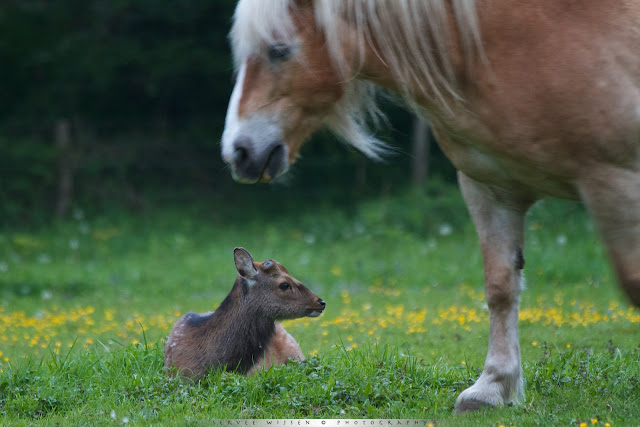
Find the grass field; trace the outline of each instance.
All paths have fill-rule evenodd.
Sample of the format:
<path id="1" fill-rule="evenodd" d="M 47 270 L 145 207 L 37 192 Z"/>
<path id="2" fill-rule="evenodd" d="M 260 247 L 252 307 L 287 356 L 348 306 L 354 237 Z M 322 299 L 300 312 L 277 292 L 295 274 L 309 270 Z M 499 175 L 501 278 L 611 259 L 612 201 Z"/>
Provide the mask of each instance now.
<path id="1" fill-rule="evenodd" d="M 588 217 L 579 205 L 546 201 L 536 206 L 527 221 L 526 267 L 527 287 L 521 298 L 520 335 L 527 393 L 524 404 L 459 416 L 451 413 L 457 394 L 476 380 L 485 359 L 489 318 L 483 298 L 481 260 L 476 237 L 457 192 L 452 190 L 425 195 L 414 191 L 388 199 L 363 203 L 346 210 L 303 207 L 266 220 L 255 205 L 253 214 L 236 216 L 196 207 L 158 210 L 137 216 L 115 215 L 87 219 L 77 210 L 73 220 L 38 230 L 5 230 L 0 236 L 0 412 L 4 424 L 32 424 L 35 420 L 49 424 L 205 424 L 209 418 L 427 418 L 441 425 L 629 425 L 640 420 L 640 310 L 631 308 L 620 294 Z M 245 246 L 257 260 L 275 259 L 328 303 L 323 316 L 286 322 L 285 327 L 299 342 L 308 359 L 249 378 L 217 372 L 196 385 L 168 379 L 162 371 L 162 344 L 174 322 L 187 311 L 211 311 L 229 291 L 235 278 L 232 251 L 235 246 Z"/>

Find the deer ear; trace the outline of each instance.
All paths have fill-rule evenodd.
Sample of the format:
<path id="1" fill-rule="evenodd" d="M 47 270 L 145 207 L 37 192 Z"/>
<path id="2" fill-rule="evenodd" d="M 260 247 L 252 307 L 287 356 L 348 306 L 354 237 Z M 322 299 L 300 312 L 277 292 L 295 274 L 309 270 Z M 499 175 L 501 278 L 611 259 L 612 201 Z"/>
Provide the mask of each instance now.
<path id="1" fill-rule="evenodd" d="M 245 249 L 240 247 L 234 249 L 234 259 L 236 268 L 239 274 L 243 277 L 247 279 L 252 280 L 257 276 L 258 272 L 253 263 L 253 259 L 249 252 Z"/>

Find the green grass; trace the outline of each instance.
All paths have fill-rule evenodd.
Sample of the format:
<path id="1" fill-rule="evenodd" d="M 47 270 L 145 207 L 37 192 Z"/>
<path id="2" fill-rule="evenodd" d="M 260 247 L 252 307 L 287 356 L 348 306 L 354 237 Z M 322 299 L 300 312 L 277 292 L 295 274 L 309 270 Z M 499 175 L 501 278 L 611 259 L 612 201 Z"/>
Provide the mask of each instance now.
<path id="1" fill-rule="evenodd" d="M 38 230 L 6 231 L 0 235 L 0 407 L 4 423 L 23 425 L 38 421 L 48 424 L 181 423 L 207 424 L 210 418 L 428 418 L 444 425 L 593 425 L 626 425 L 640 419 L 640 311 L 630 308 L 616 286 L 601 246 L 584 211 L 575 204 L 544 202 L 534 208 L 527 221 L 526 273 L 528 286 L 522 295 L 520 333 L 527 394 L 524 404 L 459 416 L 451 413 L 457 394 L 476 380 L 485 359 L 489 319 L 483 298 L 481 260 L 476 237 L 457 192 L 430 190 L 428 196 L 414 191 L 389 199 L 367 202 L 346 210 L 288 205 L 282 216 L 263 218 L 258 204 L 247 203 L 239 217 L 222 210 L 211 214 L 202 206 L 159 210 L 138 216 L 111 216 L 87 219 L 79 211 L 73 220 Z M 162 369 L 162 344 L 174 321 L 186 311 L 208 311 L 218 305 L 231 288 L 236 274 L 231 253 L 235 246 L 245 246 L 257 260 L 275 259 L 328 303 L 322 317 L 285 322 L 285 327 L 299 342 L 308 359 L 247 378 L 231 373 L 214 373 L 197 385 L 167 378 Z"/>

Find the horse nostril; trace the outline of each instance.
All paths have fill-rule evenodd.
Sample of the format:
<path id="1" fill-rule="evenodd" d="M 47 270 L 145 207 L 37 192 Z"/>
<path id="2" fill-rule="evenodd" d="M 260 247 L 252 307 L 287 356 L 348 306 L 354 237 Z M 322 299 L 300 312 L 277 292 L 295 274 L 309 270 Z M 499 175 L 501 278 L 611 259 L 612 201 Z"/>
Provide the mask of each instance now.
<path id="1" fill-rule="evenodd" d="M 248 151 L 246 148 L 242 147 L 236 147 L 234 153 L 234 155 L 233 160 L 236 165 L 243 164 L 248 158 Z"/>
<path id="2" fill-rule="evenodd" d="M 323 309 L 325 308 L 326 304 L 322 299 L 318 299 L 318 303 L 323 307 Z"/>
<path id="3" fill-rule="evenodd" d="M 285 148 L 284 144 L 280 143 L 275 143 L 272 147 L 268 155 L 267 161 L 265 165 L 265 169 L 263 171 L 263 175 L 266 175 L 271 178 L 275 178 L 282 173 L 286 161 Z"/>
<path id="4" fill-rule="evenodd" d="M 240 137 L 234 142 L 233 147 L 233 157 L 232 161 L 234 166 L 239 167 L 244 167 L 252 161 L 252 142 L 249 138 L 245 137 Z"/>
<path id="5" fill-rule="evenodd" d="M 271 150 L 270 155 L 271 158 L 273 158 L 281 155 L 284 150 L 284 144 L 280 143 L 280 144 L 275 145 L 275 147 Z"/>

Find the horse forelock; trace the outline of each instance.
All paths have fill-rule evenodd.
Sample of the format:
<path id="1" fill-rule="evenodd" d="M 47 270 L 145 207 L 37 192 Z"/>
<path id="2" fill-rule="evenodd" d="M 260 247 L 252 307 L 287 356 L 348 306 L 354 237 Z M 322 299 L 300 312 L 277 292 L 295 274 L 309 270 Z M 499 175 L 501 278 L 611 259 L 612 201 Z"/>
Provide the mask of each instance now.
<path id="1" fill-rule="evenodd" d="M 230 37 L 236 71 L 249 56 L 254 55 L 264 46 L 278 42 L 287 42 L 294 39 L 295 33 L 295 27 L 289 10 L 293 4 L 292 0 L 239 0 L 234 15 L 233 25 L 230 33 Z"/>

